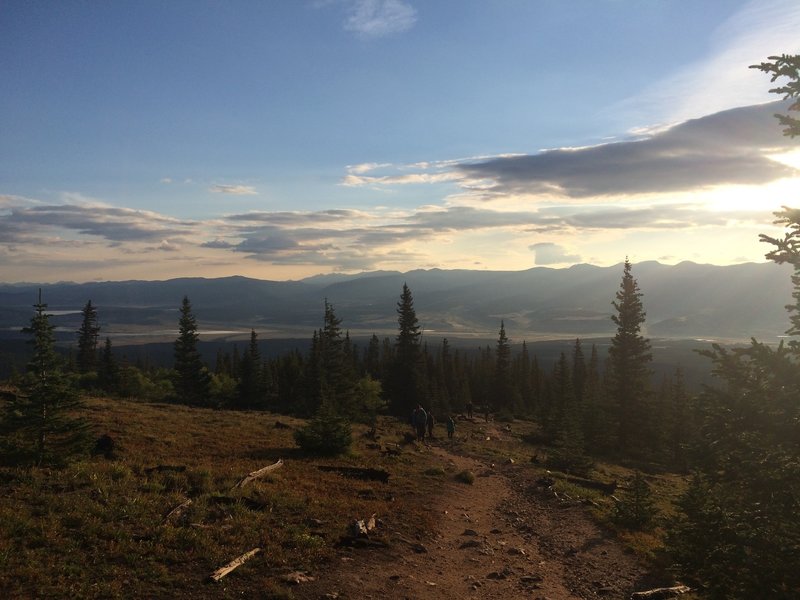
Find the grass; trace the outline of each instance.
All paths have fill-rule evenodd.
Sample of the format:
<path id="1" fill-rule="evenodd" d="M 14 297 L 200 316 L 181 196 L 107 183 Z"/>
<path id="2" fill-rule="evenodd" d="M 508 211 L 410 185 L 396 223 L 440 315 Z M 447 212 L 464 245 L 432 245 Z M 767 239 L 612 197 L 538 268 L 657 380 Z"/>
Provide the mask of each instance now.
<path id="1" fill-rule="evenodd" d="M 276 416 L 268 413 L 220 411 L 92 397 L 87 403 L 88 416 L 98 436 L 107 432 L 115 441 L 116 455 L 113 461 L 98 457 L 76 462 L 63 469 L 0 469 L 0 594 L 6 597 L 59 598 L 69 596 L 88 598 L 158 597 L 205 598 L 251 597 L 252 590 L 266 590 L 263 597 L 292 596 L 280 583 L 280 575 L 297 570 L 316 571 L 333 556 L 334 546 L 353 519 L 379 514 L 387 529 L 413 538 L 430 518 L 417 500 L 421 494 L 435 494 L 435 478 L 420 477 L 420 472 L 433 466 L 424 452 L 388 457 L 367 448 L 363 432 L 356 426 L 352 453 L 337 459 L 317 459 L 301 455 L 294 443 L 291 429 L 275 428 Z M 388 484 L 355 480 L 314 468 L 322 464 L 384 468 L 392 474 Z M 232 559 L 257 546 L 264 551 L 217 584 L 205 582 L 208 575 Z M 282 458 L 285 466 L 241 489 L 231 489 L 244 475 Z M 389 444 L 401 440 L 406 427 L 386 418 L 377 431 Z M 165 522 L 166 513 L 188 499 L 193 501 L 179 518 Z M 304 423 L 281 415 L 280 420 L 295 429 Z M 178 470 L 147 471 L 158 464 L 182 468 Z"/>
<path id="2" fill-rule="evenodd" d="M 390 418 L 380 419 L 377 429 L 380 445 L 403 444 L 404 451 L 397 456 L 380 452 L 361 426 L 354 426 L 352 451 L 343 457 L 319 459 L 301 454 L 292 435 L 306 421 L 262 412 L 235 412 L 89 397 L 86 412 L 96 435 L 109 434 L 117 446 L 114 459 L 88 458 L 60 470 L 0 468 L 0 597 L 27 598 L 155 598 L 220 598 L 249 597 L 292 598 L 280 575 L 299 570 L 312 573 L 333 567 L 335 548 L 353 520 L 376 514 L 383 523 L 378 533 L 389 544 L 395 535 L 419 540 L 434 529 L 436 499 L 448 481 L 456 481 L 460 474 L 441 464 L 425 445 L 405 442 L 408 426 Z M 442 437 L 436 442 L 453 451 L 499 465 L 513 461 L 536 477 L 546 471 L 530 462 L 537 449 L 521 440 L 535 425 L 526 421 L 493 424 L 459 421 L 454 441 Z M 587 500 L 596 519 L 641 557 L 656 561 L 665 535 L 660 521 L 652 532 L 638 533 L 615 529 L 609 518 L 615 501 L 608 496 L 576 485 L 553 473 L 556 490 L 578 500 Z M 683 478 L 669 474 L 647 475 L 661 516 L 672 515 L 675 498 L 685 486 Z M 384 469 L 391 474 L 388 484 L 351 479 L 315 468 L 319 465 L 353 466 Z M 257 546 L 264 550 L 216 585 L 206 579 L 216 569 Z M 633 471 L 617 465 L 598 463 L 592 476 L 605 481 L 625 481 Z M 284 466 L 241 489 L 231 489 L 243 476 L 283 458 Z M 165 523 L 165 515 L 188 499 L 192 501 L 183 514 Z M 181 467 L 177 470 L 150 470 L 159 465 Z"/>

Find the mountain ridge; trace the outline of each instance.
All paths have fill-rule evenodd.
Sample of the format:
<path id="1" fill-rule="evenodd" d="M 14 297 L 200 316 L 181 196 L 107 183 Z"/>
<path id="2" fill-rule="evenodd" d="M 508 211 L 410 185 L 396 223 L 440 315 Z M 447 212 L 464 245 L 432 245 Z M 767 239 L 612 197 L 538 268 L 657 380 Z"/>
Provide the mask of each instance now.
<path id="1" fill-rule="evenodd" d="M 417 317 L 427 333 L 444 336 L 494 338 L 502 319 L 510 336 L 523 339 L 613 335 L 612 304 L 622 277 L 622 264 L 604 267 L 584 263 L 561 269 L 540 266 L 520 271 L 418 269 L 406 272 L 388 271 L 323 275 L 292 281 L 264 280 L 240 276 L 218 278 L 186 277 L 159 281 L 141 280 L 40 284 L 0 284 L 0 326 L 7 334 L 28 321 L 40 287 L 50 310 L 65 314 L 54 315 L 54 323 L 61 329 L 78 328 L 81 308 L 92 299 L 106 333 L 172 328 L 177 322 L 177 310 L 184 295 L 190 297 L 200 330 L 223 329 L 249 333 L 250 327 L 269 336 L 308 334 L 321 325 L 324 300 L 332 303 L 345 328 L 359 335 L 392 333 L 396 328 L 396 305 L 405 282 L 413 292 Z M 647 315 L 646 332 L 650 337 L 748 339 L 753 336 L 771 341 L 789 328 L 785 305 L 791 301 L 790 267 L 766 262 L 721 266 L 684 261 L 673 266 L 647 260 L 633 265 Z"/>

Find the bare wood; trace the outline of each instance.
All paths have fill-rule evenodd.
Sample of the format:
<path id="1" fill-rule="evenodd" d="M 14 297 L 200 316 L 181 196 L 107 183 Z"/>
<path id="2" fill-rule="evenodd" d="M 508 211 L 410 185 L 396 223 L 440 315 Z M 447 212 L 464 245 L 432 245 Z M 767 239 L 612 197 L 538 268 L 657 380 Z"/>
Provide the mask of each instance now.
<path id="1" fill-rule="evenodd" d="M 162 525 L 167 523 L 172 520 L 178 519 L 193 502 L 192 499 L 188 499 L 177 506 L 170 511 L 164 518 L 162 522 Z"/>
<path id="2" fill-rule="evenodd" d="M 219 581 L 231 572 L 249 560 L 254 556 L 263 550 L 259 547 L 258 547 L 249 551 L 234 559 L 224 566 L 218 569 L 208 577 L 217 583 Z"/>
<path id="3" fill-rule="evenodd" d="M 680 595 L 691 592 L 691 588 L 684 585 L 677 585 L 679 586 L 650 589 L 646 591 L 636 592 L 631 595 L 631 600 L 665 600 Z"/>
<path id="4" fill-rule="evenodd" d="M 232 489 L 241 488 L 253 481 L 283 466 L 283 460 L 280 459 L 272 465 L 269 465 L 258 470 L 250 473 L 238 482 Z"/>

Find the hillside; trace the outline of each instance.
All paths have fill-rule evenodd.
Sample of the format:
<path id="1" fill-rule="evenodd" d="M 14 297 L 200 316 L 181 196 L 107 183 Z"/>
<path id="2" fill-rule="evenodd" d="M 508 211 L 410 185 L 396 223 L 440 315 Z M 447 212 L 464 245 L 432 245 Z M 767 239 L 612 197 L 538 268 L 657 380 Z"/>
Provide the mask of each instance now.
<path id="1" fill-rule="evenodd" d="M 98 309 L 104 336 L 111 336 L 116 346 L 136 340 L 171 337 L 175 331 L 178 305 L 185 294 L 191 299 L 202 333 L 208 338 L 237 339 L 254 327 L 262 338 L 305 338 L 321 323 L 324 298 L 331 302 L 352 335 L 390 334 L 396 330 L 396 304 L 404 282 L 412 289 L 418 317 L 427 334 L 438 337 L 494 339 L 501 318 L 512 338 L 532 340 L 612 335 L 611 303 L 618 288 L 622 271 L 621 266 L 599 267 L 584 264 L 565 269 L 535 268 L 523 271 L 424 270 L 319 276 L 300 281 L 268 281 L 237 277 L 213 279 L 185 278 L 162 281 L 143 281 L 0 285 L 0 328 L 5 338 L 14 337 L 29 318 L 40 287 L 53 315 L 53 323 L 70 333 L 80 325 L 80 310 L 89 299 Z M 633 272 L 640 285 L 647 314 L 646 335 L 659 338 L 695 338 L 744 341 L 752 336 L 770 342 L 786 330 L 785 304 L 792 299 L 788 268 L 768 263 L 749 263 L 730 266 L 704 265 L 688 262 L 672 266 L 653 262 L 635 263 Z"/>

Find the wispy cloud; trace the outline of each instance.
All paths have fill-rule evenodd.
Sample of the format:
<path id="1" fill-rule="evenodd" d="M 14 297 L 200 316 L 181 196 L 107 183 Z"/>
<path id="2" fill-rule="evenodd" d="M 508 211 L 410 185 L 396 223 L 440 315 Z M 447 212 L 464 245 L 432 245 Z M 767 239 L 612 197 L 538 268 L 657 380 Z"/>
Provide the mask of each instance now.
<path id="1" fill-rule="evenodd" d="M 366 37 L 376 38 L 409 30 L 417 21 L 417 11 L 410 3 L 400 0 L 351 0 L 348 4 L 348 14 L 344 26 L 346 30 L 355 32 Z"/>
<path id="2" fill-rule="evenodd" d="M 208 189 L 213 193 L 219 193 L 235 195 L 257 195 L 258 193 L 256 189 L 252 186 L 240 185 L 232 185 L 214 184 Z"/>
<path id="3" fill-rule="evenodd" d="M 768 82 L 764 75 L 748 68 L 772 55 L 784 53 L 791 54 L 800 52 L 800 4 L 795 0 L 752 0 L 720 26 L 714 33 L 708 55 L 674 73 L 666 75 L 661 81 L 619 105 L 616 109 L 643 124 L 674 123 L 739 106 L 769 101 Z"/>

